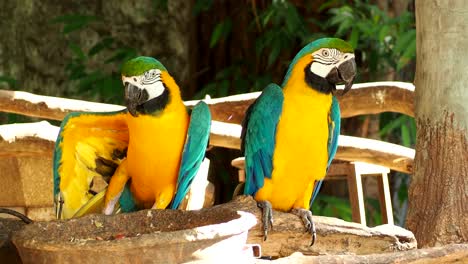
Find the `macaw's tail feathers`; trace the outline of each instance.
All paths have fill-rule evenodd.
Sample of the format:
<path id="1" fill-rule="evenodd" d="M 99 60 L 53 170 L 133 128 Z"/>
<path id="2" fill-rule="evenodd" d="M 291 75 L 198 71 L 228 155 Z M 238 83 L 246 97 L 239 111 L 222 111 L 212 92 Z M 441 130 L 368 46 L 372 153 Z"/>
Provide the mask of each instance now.
<path id="1" fill-rule="evenodd" d="M 107 188 L 93 196 L 90 200 L 77 211 L 73 216 L 73 218 L 80 217 L 88 214 L 95 213 L 101 213 L 104 207 L 105 195 Z M 119 199 L 119 203 L 114 208 L 113 214 L 121 212 L 127 213 L 128 212 L 132 212 L 137 210 L 137 206 L 133 197 L 130 190 L 130 185 L 128 182 L 125 186 Z"/>

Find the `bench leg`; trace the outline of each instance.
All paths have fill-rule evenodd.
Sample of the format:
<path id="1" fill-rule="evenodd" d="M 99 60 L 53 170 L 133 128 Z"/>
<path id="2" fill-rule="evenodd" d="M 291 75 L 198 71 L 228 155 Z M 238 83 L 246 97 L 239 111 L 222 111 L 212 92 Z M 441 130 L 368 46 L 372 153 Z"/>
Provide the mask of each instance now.
<path id="1" fill-rule="evenodd" d="M 354 167 L 349 170 L 348 176 L 348 184 L 349 196 L 352 212 L 352 218 L 353 222 L 360 223 L 366 226 L 366 219 L 364 201 L 364 197 L 362 185 L 361 174 L 356 173 L 353 163 L 349 165 Z"/>
<path id="2" fill-rule="evenodd" d="M 393 217 L 393 213 L 389 187 L 388 176 L 386 173 L 382 173 L 381 176 L 376 177 L 378 182 L 377 182 L 379 194 L 379 201 L 382 214 L 382 222 L 385 224 L 389 224 L 393 225 L 394 224 Z"/>

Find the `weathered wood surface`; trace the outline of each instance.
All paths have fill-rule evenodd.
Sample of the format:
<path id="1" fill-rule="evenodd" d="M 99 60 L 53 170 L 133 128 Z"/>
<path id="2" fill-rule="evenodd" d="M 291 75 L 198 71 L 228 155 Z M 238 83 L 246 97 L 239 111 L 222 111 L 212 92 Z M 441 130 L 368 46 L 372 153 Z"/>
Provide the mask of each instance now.
<path id="1" fill-rule="evenodd" d="M 341 112 L 343 118 L 366 114 L 376 114 L 384 112 L 396 112 L 412 116 L 414 116 L 414 85 L 410 83 L 398 82 L 373 82 L 367 83 L 355 84 L 345 97 L 339 97 Z M 260 92 L 250 93 L 219 98 L 203 100 L 210 106 L 214 120 L 231 123 L 240 124 L 248 107 L 260 94 Z M 193 105 L 199 101 L 187 101 L 186 105 Z M 344 88 L 341 84 L 337 89 L 342 89 Z"/>
<path id="2" fill-rule="evenodd" d="M 45 121 L 34 123 L 0 125 L 0 157 L 14 157 L 36 155 L 42 155 L 51 156 L 53 152 L 54 147 L 59 128 L 50 124 Z"/>
<path id="3" fill-rule="evenodd" d="M 415 150 L 413 149 L 390 143 L 377 140 L 356 137 L 340 135 L 338 139 L 338 150 L 335 157 L 337 159 L 349 161 L 359 161 L 383 166 L 398 171 L 406 173 L 413 173 L 413 162 L 415 154 Z"/>
<path id="4" fill-rule="evenodd" d="M 370 83 L 355 84 L 347 95 L 339 98 L 342 115 L 343 118 L 365 114 L 374 114 L 388 111 L 406 114 L 410 116 L 414 116 L 413 97 L 414 87 L 411 83 L 395 82 L 376 82 Z M 124 106 L 89 102 L 77 100 L 37 95 L 30 93 L 19 91 L 0 90 L 0 111 L 8 112 L 49 119 L 60 120 L 69 112 L 78 111 L 91 111 L 100 112 L 122 110 Z M 221 98 L 211 99 L 208 98 L 204 100 L 210 107 L 212 114 L 213 120 L 231 123 L 240 124 L 244 116 L 245 111 L 250 104 L 259 96 L 259 92 L 230 96 Z M 190 106 L 195 104 L 199 101 L 187 101 L 186 105 Z M 342 86 L 338 86 L 337 89 L 342 89 Z"/>
<path id="5" fill-rule="evenodd" d="M 371 263 L 388 264 L 396 264 L 400 263 L 413 264 L 433 264 L 462 263 L 468 263 L 468 244 L 450 244 L 440 247 L 428 248 L 412 250 L 404 252 L 385 253 L 379 254 L 359 255 L 355 256 L 351 255 L 337 255 L 315 256 L 306 256 L 300 253 L 295 253 L 290 256 L 271 261 L 258 259 L 254 262 L 257 264 L 269 263 L 276 264 L 330 264 L 344 263 L 351 264 Z"/>
<path id="6" fill-rule="evenodd" d="M 336 218 L 317 216 L 313 217 L 317 230 L 317 239 L 314 245 L 310 248 L 311 235 L 304 232 L 304 226 L 300 218 L 289 213 L 274 211 L 273 216 L 274 225 L 268 236 L 267 240 L 263 242 L 263 232 L 261 228 L 261 212 L 256 203 L 251 197 L 243 196 L 239 196 L 225 206 L 252 213 L 258 218 L 258 224 L 249 231 L 248 243 L 261 245 L 263 256 L 281 257 L 288 256 L 295 252 L 301 252 L 307 255 L 332 254 L 355 254 L 359 255 L 368 254 L 400 251 L 404 251 L 416 248 L 417 244 L 413 234 L 409 231 L 399 227 L 390 225 L 384 225 L 372 228 L 367 227 L 359 224 L 347 222 Z"/>
<path id="7" fill-rule="evenodd" d="M 48 119 L 57 120 L 62 120 L 67 113 L 76 111 L 99 112 L 115 111 L 123 109 L 125 108 L 123 106 L 91 102 L 86 101 L 62 98 L 38 95 L 26 92 L 18 91 L 0 90 L 0 111 L 7 112 Z"/>

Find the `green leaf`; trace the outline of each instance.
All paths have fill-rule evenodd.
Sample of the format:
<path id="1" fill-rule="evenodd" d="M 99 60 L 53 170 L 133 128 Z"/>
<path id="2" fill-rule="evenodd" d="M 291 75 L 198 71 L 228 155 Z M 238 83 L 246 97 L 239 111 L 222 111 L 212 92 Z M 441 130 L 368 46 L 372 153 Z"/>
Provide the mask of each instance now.
<path id="1" fill-rule="evenodd" d="M 63 25 L 62 33 L 66 35 L 70 33 L 81 29 L 87 26 L 92 22 L 97 20 L 98 19 L 96 16 L 80 15 L 72 14 L 74 15 L 67 15 L 61 16 L 54 18 L 51 22 L 55 24 L 62 23 Z"/>
<path id="2" fill-rule="evenodd" d="M 382 137 L 390 133 L 395 129 L 398 127 L 401 127 L 402 125 L 406 120 L 404 115 L 400 115 L 399 117 L 389 122 L 381 129 L 379 133 L 381 137 Z"/>
<path id="3" fill-rule="evenodd" d="M 417 30 L 413 29 L 406 32 L 401 36 L 398 38 L 397 38 L 394 49 L 395 52 L 400 53 L 405 50 L 406 50 L 409 45 L 416 40 L 416 31 Z"/>
<path id="4" fill-rule="evenodd" d="M 70 50 L 71 50 L 75 57 L 76 57 L 80 60 L 86 60 L 86 56 L 85 54 L 79 45 L 75 44 L 77 43 L 70 42 L 69 45 L 68 44 Z"/>
<path id="5" fill-rule="evenodd" d="M 96 16 L 84 15 L 74 14 L 70 14 L 72 15 L 68 15 L 58 16 L 56 17 L 51 20 L 51 23 L 57 24 L 58 23 L 68 24 L 77 23 L 88 23 L 92 21 L 94 21 L 98 19 Z"/>
<path id="6" fill-rule="evenodd" d="M 232 26 L 232 22 L 231 19 L 227 19 L 217 24 L 211 36 L 210 44 L 210 48 L 214 47 L 219 41 L 220 39 L 224 39 L 225 38 L 230 34 Z"/>
<path id="7" fill-rule="evenodd" d="M 194 95 L 194 99 L 202 99 L 206 97 L 206 95 L 210 95 L 211 96 L 216 93 L 217 83 L 215 82 L 211 82 L 204 86 L 203 86 L 201 90 Z"/>
<path id="8" fill-rule="evenodd" d="M 349 42 L 354 49 L 356 49 L 358 45 L 359 38 L 359 34 L 358 30 L 355 29 L 357 28 L 353 28 L 350 36 Z"/>
<path id="9" fill-rule="evenodd" d="M 402 181 L 400 187 L 398 191 L 398 199 L 400 203 L 400 205 L 407 201 L 408 197 L 408 187 L 405 181 Z"/>
<path id="10" fill-rule="evenodd" d="M 279 55 L 281 51 L 281 48 L 279 46 L 275 45 L 276 46 L 273 46 L 271 51 L 268 57 L 268 61 L 267 63 L 268 67 L 272 65 L 275 62 Z"/>
<path id="11" fill-rule="evenodd" d="M 110 102 L 110 100 L 119 100 L 119 98 L 121 102 L 122 93 L 123 89 L 121 80 L 117 74 L 111 74 L 107 75 L 104 75 L 96 81 L 96 86 L 99 90 L 102 97 L 105 98 L 104 102 Z"/>
<path id="12" fill-rule="evenodd" d="M 416 127 L 416 123 L 414 118 L 410 117 L 408 117 L 409 121 L 408 121 L 410 133 L 410 138 L 411 136 L 412 142 L 410 143 L 414 144 L 416 141 L 416 131 L 417 133 Z"/>
<path id="13" fill-rule="evenodd" d="M 102 39 L 91 48 L 88 53 L 88 57 L 89 55 L 90 57 L 95 55 L 101 51 L 105 49 L 110 47 L 114 41 L 115 40 L 111 37 L 106 37 Z"/>
<path id="14" fill-rule="evenodd" d="M 409 130 L 406 124 L 403 124 L 401 127 L 401 134 L 402 142 L 404 146 L 409 147 L 411 146 L 411 139 L 410 135 Z"/>
<path id="15" fill-rule="evenodd" d="M 93 84 L 103 76 L 102 72 L 98 70 L 99 71 L 95 71 L 80 79 L 78 87 L 80 91 L 87 91 L 92 89 L 93 88 Z"/>
<path id="16" fill-rule="evenodd" d="M 208 11 L 212 7 L 213 1 L 214 0 L 196 0 L 193 8 L 193 12 L 195 16 L 196 16 L 202 12 Z"/>
<path id="17" fill-rule="evenodd" d="M 10 88 L 15 89 L 17 86 L 17 80 L 11 77 L 3 75 L 0 75 L 0 83 L 3 82 L 7 83 Z"/>
<path id="18" fill-rule="evenodd" d="M 384 42 L 385 38 L 388 34 L 389 33 L 389 29 L 390 29 L 388 25 L 385 25 L 381 27 L 379 31 L 379 40 L 380 42 Z"/>
<path id="19" fill-rule="evenodd" d="M 135 49 L 131 48 L 119 48 L 121 49 L 117 49 L 115 53 L 112 56 L 105 60 L 104 64 L 109 64 L 115 62 L 122 62 L 126 61 L 131 58 L 136 57 L 137 53 Z"/>
<path id="20" fill-rule="evenodd" d="M 407 48 L 400 58 L 397 65 L 397 71 L 401 70 L 404 66 L 406 66 L 409 62 L 415 58 L 416 54 L 416 41 L 414 38 L 413 41 L 409 44 Z"/>
<path id="21" fill-rule="evenodd" d="M 340 0 L 330 0 L 325 2 L 319 7 L 318 11 L 321 12 L 326 9 L 332 6 L 334 6 L 338 4 L 340 4 Z"/>
<path id="22" fill-rule="evenodd" d="M 76 80 L 86 76 L 85 70 L 85 66 L 81 63 L 77 63 L 72 61 L 73 62 L 69 63 L 66 67 L 66 71 L 67 71 L 69 75 L 68 78 L 71 80 Z"/>
<path id="23" fill-rule="evenodd" d="M 158 12 L 167 12 L 168 10 L 168 0 L 153 0 L 153 6 L 155 11 Z"/>
<path id="24" fill-rule="evenodd" d="M 219 88 L 217 91 L 217 97 L 224 97 L 228 95 L 229 94 L 230 82 L 228 80 L 225 80 L 221 81 Z"/>
<path id="25" fill-rule="evenodd" d="M 272 9 L 268 9 L 264 15 L 262 17 L 261 22 L 263 27 L 264 27 L 268 24 L 270 20 L 274 15 L 274 10 Z"/>

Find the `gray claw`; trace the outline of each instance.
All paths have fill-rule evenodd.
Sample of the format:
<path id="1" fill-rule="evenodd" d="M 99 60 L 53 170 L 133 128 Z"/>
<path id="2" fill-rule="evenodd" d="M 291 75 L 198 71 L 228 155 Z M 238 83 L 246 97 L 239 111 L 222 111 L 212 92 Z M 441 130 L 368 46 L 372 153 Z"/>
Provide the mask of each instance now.
<path id="1" fill-rule="evenodd" d="M 304 209 L 300 208 L 295 208 L 291 210 L 291 213 L 296 215 L 300 217 L 303 222 L 306 229 L 305 231 L 311 233 L 312 237 L 311 243 L 310 246 L 311 246 L 315 243 L 316 239 L 316 232 L 315 225 L 312 218 L 312 212 L 309 210 Z"/>
<path id="2" fill-rule="evenodd" d="M 259 201 L 258 203 L 257 201 L 257 206 L 262 209 L 262 221 L 263 225 L 264 241 L 267 239 L 268 235 L 268 230 L 271 229 L 272 231 L 273 227 L 272 207 L 272 206 L 270 202 L 268 201 Z"/>

